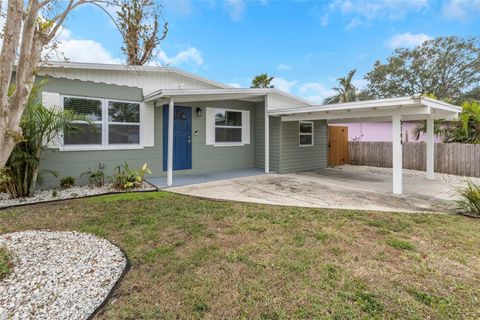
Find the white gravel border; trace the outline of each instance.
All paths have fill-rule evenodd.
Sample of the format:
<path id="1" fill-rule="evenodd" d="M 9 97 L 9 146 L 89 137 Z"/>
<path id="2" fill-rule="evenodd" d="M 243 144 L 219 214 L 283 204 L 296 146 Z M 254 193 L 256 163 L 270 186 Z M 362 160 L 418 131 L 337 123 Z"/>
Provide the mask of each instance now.
<path id="1" fill-rule="evenodd" d="M 466 180 L 470 180 L 476 184 L 480 184 L 480 178 L 475 177 L 461 176 L 442 173 L 435 172 L 434 177 L 434 181 L 445 182 L 443 183 L 461 184 L 465 184 Z M 362 168 L 369 172 L 375 173 L 382 174 L 392 175 L 392 168 L 377 167 L 371 166 L 348 165 L 344 165 L 357 168 Z M 405 177 L 424 179 L 426 179 L 426 173 L 423 171 L 407 169 L 403 169 L 402 172 Z"/>
<path id="2" fill-rule="evenodd" d="M 88 196 L 122 192 L 127 192 L 150 191 L 157 190 L 157 188 L 145 182 L 144 181 L 141 187 L 127 190 L 121 190 L 113 188 L 112 185 L 106 185 L 102 187 L 80 186 L 76 186 L 66 189 L 61 189 L 41 190 L 37 191 L 30 197 L 11 199 L 8 193 L 0 193 L 0 208 L 12 206 L 14 205 L 29 204 L 45 202 L 56 200 L 60 200 L 78 198 Z M 57 196 L 53 197 L 54 190 L 57 192 Z"/>
<path id="3" fill-rule="evenodd" d="M 0 246 L 5 246 L 13 257 L 13 271 L 7 277 L 0 281 L 0 319 L 86 319 L 102 304 L 125 269 L 127 264 L 127 259 L 120 249 L 108 241 L 92 235 L 78 232 L 26 231 L 0 235 Z"/>

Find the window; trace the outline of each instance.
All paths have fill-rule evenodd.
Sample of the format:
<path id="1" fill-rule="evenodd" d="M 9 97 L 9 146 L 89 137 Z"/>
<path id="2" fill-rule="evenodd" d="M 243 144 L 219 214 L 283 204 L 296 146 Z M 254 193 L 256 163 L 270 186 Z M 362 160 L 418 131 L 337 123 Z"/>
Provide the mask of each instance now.
<path id="1" fill-rule="evenodd" d="M 63 105 L 65 110 L 73 111 L 74 112 L 85 115 L 94 124 L 92 125 L 84 121 L 77 121 L 71 130 L 66 130 L 64 133 L 64 145 L 102 145 L 102 101 L 98 100 L 78 98 L 64 98 Z"/>
<path id="2" fill-rule="evenodd" d="M 140 112 L 138 103 L 108 101 L 108 144 L 140 144 Z"/>
<path id="3" fill-rule="evenodd" d="M 314 142 L 313 141 L 313 122 L 307 121 L 300 121 L 299 124 L 299 146 L 313 146 Z"/>
<path id="4" fill-rule="evenodd" d="M 63 104 L 64 110 L 69 110 L 86 115 L 91 121 L 93 125 L 83 121 L 76 121 L 74 130 L 69 130 L 64 132 L 64 145 L 73 147 L 77 146 L 91 146 L 104 147 L 124 145 L 140 145 L 140 104 L 131 102 L 113 101 L 102 99 L 97 99 L 70 97 L 63 97 Z"/>
<path id="5" fill-rule="evenodd" d="M 215 115 L 215 143 L 242 143 L 242 111 L 233 111 L 223 110 L 217 109 Z"/>

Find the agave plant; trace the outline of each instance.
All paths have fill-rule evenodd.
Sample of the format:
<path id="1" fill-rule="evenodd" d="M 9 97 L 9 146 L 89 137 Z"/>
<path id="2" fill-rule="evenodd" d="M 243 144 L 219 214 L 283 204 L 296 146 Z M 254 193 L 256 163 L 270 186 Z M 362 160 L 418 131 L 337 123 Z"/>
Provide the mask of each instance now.
<path id="1" fill-rule="evenodd" d="M 475 183 L 470 180 L 466 180 L 466 186 L 457 188 L 455 190 L 460 199 L 455 201 L 455 208 L 459 213 L 473 217 L 480 218 L 480 184 Z"/>
<path id="2" fill-rule="evenodd" d="M 58 108 L 49 109 L 45 108 L 42 104 L 37 102 L 37 97 L 38 87 L 35 87 L 29 99 L 21 120 L 21 125 L 23 136 L 23 140 L 16 145 L 5 167 L 2 177 L 3 188 L 14 198 L 30 196 L 36 185 L 39 174 L 39 169 L 41 152 L 46 148 L 48 144 L 55 140 L 63 130 L 74 130 L 77 128 L 74 124 L 75 121 L 89 121 L 84 115 L 78 114 L 68 110 L 63 111 Z"/>

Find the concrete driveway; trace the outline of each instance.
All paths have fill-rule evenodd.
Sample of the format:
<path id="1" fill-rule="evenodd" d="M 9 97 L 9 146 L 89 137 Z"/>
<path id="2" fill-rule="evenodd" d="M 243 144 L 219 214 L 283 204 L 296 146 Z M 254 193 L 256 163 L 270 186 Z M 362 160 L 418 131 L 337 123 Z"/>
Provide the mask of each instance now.
<path id="1" fill-rule="evenodd" d="M 387 169 L 352 166 L 344 166 L 313 171 L 288 174 L 268 174 L 210 182 L 186 186 L 170 188 L 169 190 L 177 193 L 208 198 L 292 206 L 349 209 L 410 212 L 449 212 L 450 201 L 454 198 L 452 187 L 459 184 L 461 180 L 457 178 L 453 181 L 428 181 L 418 172 L 412 175 L 404 174 L 404 194 L 400 196 L 391 194 L 392 186 L 391 182 L 392 178 Z"/>

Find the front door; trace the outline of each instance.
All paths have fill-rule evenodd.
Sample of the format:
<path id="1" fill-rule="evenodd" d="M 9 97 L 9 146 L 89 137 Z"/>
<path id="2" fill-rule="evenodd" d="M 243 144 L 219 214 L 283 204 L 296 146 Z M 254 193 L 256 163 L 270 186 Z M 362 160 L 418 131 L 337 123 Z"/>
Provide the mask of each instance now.
<path id="1" fill-rule="evenodd" d="M 343 165 L 348 163 L 349 157 L 348 150 L 349 146 L 348 141 L 348 126 L 328 126 L 329 148 L 329 166 Z"/>
<path id="2" fill-rule="evenodd" d="M 191 131 L 192 109 L 189 107 L 174 106 L 174 134 L 173 141 L 174 139 L 173 148 L 173 170 L 183 170 L 192 168 L 192 162 Z M 164 106 L 163 113 L 163 170 L 167 171 L 168 129 L 168 106 Z"/>

